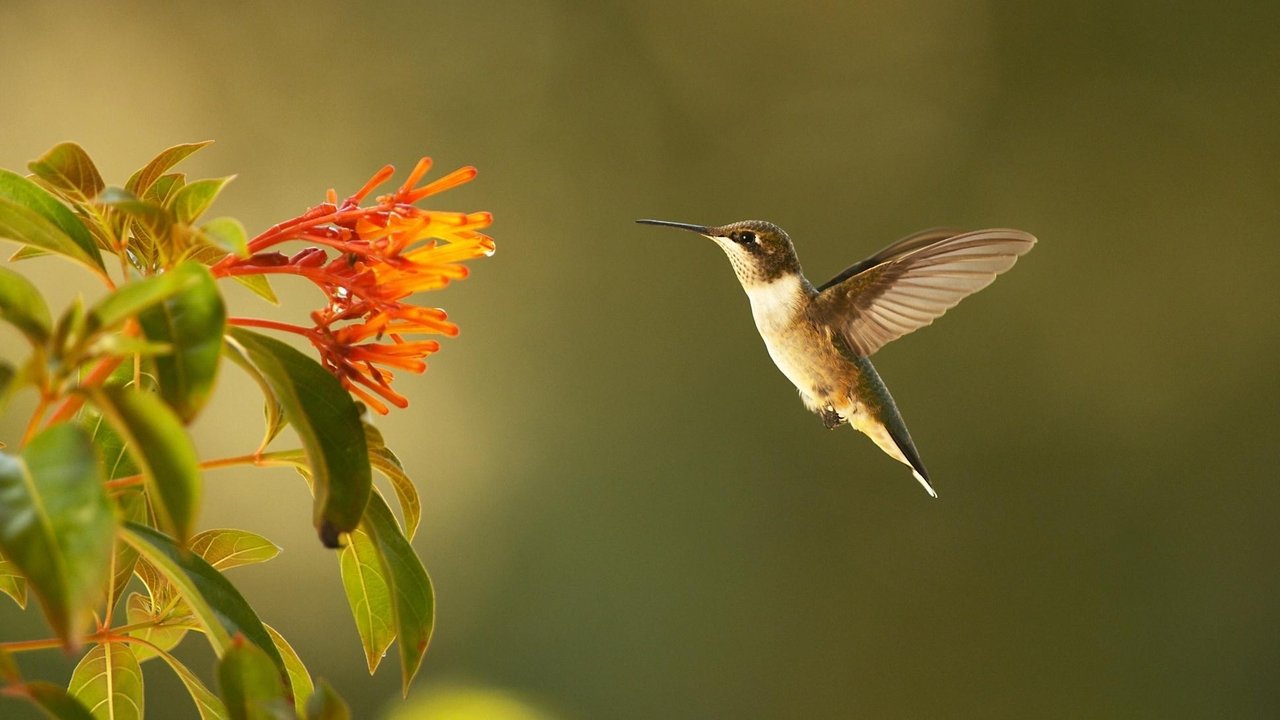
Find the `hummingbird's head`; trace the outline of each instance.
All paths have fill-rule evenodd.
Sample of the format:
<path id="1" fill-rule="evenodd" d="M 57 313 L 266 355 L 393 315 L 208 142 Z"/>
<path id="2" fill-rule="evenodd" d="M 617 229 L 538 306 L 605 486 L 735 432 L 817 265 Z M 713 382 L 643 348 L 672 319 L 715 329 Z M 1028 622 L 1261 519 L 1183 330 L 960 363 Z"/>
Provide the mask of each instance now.
<path id="1" fill-rule="evenodd" d="M 741 221 L 721 226 L 704 226 L 656 220 L 639 220 L 638 223 L 680 228 L 698 233 L 716 242 L 728 257 L 737 276 L 744 288 L 769 283 L 785 275 L 802 272 L 790 237 L 782 228 L 770 222 L 758 220 Z"/>

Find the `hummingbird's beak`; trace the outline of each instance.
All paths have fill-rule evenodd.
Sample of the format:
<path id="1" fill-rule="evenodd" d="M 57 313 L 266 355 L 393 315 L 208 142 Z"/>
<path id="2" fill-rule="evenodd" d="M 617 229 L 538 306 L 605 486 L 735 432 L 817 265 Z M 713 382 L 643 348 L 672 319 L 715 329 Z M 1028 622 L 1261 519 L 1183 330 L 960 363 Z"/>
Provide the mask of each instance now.
<path id="1" fill-rule="evenodd" d="M 635 221 L 640 224 L 646 224 L 667 227 L 672 227 L 692 231 L 707 236 L 711 235 L 711 228 L 699 225 L 660 220 L 648 219 L 642 219 Z"/>

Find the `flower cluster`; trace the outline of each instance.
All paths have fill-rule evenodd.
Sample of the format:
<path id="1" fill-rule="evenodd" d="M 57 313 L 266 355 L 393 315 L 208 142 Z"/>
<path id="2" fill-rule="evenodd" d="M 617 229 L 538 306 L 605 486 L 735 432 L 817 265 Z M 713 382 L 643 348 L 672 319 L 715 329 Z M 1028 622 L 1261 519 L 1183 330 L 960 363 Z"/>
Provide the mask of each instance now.
<path id="1" fill-rule="evenodd" d="M 405 408 L 407 400 L 391 388 L 391 371 L 397 369 L 418 373 L 427 369 L 423 358 L 439 349 L 437 341 L 405 338 L 433 334 L 456 335 L 458 330 L 442 310 L 410 304 L 404 300 L 414 293 L 442 288 L 452 280 L 466 277 L 469 269 L 461 262 L 494 253 L 494 240 L 478 231 L 490 225 L 493 217 L 487 212 L 463 213 L 426 210 L 415 206 L 419 201 L 469 181 L 477 174 L 473 167 L 462 168 L 415 189 L 430 167 L 430 158 L 423 158 L 397 191 L 376 197 L 374 205 L 362 206 L 362 201 L 395 172 L 391 166 L 382 167 L 359 191 L 339 203 L 332 189 L 326 201 L 296 218 L 274 226 L 249 242 L 247 256 L 228 256 L 211 268 L 216 276 L 291 274 L 308 278 L 325 293 L 327 304 L 310 314 L 314 325 L 309 328 L 250 318 L 232 318 L 234 324 L 274 328 L 303 334 L 318 349 L 323 364 L 352 392 L 380 414 L 388 411 L 386 403 Z M 271 248 L 291 240 L 310 244 L 290 256 Z"/>

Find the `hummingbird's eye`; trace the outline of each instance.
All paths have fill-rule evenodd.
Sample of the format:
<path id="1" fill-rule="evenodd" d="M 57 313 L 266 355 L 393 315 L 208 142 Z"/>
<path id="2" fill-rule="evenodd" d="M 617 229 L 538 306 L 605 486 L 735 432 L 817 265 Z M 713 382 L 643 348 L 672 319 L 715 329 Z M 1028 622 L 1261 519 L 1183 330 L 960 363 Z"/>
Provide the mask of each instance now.
<path id="1" fill-rule="evenodd" d="M 738 236 L 738 242 L 745 244 L 751 244 L 755 243 L 757 239 L 755 233 L 748 231 L 743 231 Z"/>

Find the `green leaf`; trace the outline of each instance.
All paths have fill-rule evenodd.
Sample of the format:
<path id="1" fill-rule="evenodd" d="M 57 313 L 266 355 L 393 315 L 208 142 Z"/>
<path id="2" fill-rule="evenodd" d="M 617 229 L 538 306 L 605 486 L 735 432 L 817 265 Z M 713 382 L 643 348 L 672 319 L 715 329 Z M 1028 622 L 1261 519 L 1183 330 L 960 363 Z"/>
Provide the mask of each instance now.
<path id="1" fill-rule="evenodd" d="M 84 264 L 100 274 L 104 271 L 95 245 L 91 254 L 76 243 L 52 222 L 30 209 L 0 196 L 0 239 L 6 239 L 36 247 L 46 251 L 64 256 Z"/>
<path id="2" fill-rule="evenodd" d="M 169 277 L 179 274 L 190 277 L 180 282 L 183 287 L 175 294 L 143 310 L 138 316 L 145 336 L 152 342 L 172 344 L 173 352 L 153 358 L 161 397 L 173 408 L 184 423 L 190 423 L 207 402 L 219 369 L 226 310 L 216 283 L 207 269 L 198 263 L 183 263 L 165 275 Z"/>
<path id="3" fill-rule="evenodd" d="M 212 140 L 194 143 L 181 144 L 168 148 L 160 153 L 132 175 L 126 184 L 126 190 L 136 195 L 144 195 L 150 187 L 154 183 L 172 167 L 193 153 L 210 144 Z"/>
<path id="4" fill-rule="evenodd" d="M 124 285 L 95 304 L 88 312 L 88 332 L 93 333 L 114 328 L 130 318 L 176 295 L 202 283 L 208 272 L 197 263 L 184 263 L 165 273 Z"/>
<path id="5" fill-rule="evenodd" d="M 286 688 L 270 659 L 261 649 L 237 637 L 218 663 L 217 673 L 219 689 L 230 718 L 237 720 L 292 720 L 296 717 L 290 704 Z"/>
<path id="6" fill-rule="evenodd" d="M 233 275 L 233 279 L 244 287 L 273 305 L 280 305 L 279 300 L 265 275 Z"/>
<path id="7" fill-rule="evenodd" d="M 101 175 L 88 154 L 77 143 L 65 142 L 55 146 L 40 158 L 27 164 L 30 170 L 69 200 L 84 203 L 94 198 L 102 191 L 104 185 Z"/>
<path id="8" fill-rule="evenodd" d="M 17 229 L 38 233 L 37 241 L 28 243 L 44 250 L 64 255 L 83 263 L 100 272 L 104 268 L 97 244 L 89 230 L 71 210 L 51 194 L 27 178 L 0 168 L 0 236 L 24 243 L 28 241 L 4 232 L 6 207 L 16 207 L 33 213 L 47 222 L 43 224 L 35 223 L 19 212 L 16 221 Z M 52 224 L 56 230 L 50 231 L 47 224 Z"/>
<path id="9" fill-rule="evenodd" d="M 371 465 L 390 481 L 404 516 L 406 536 L 412 541 L 421 518 L 421 503 L 417 488 L 405 472 L 399 458 L 387 447 L 379 429 L 368 423 L 364 423 Z"/>
<path id="10" fill-rule="evenodd" d="M 142 720 L 144 708 L 143 675 L 137 660 L 129 647 L 121 643 L 105 643 L 94 646 L 78 663 L 69 682 L 68 693 L 83 703 L 96 717 L 114 720 Z"/>
<path id="11" fill-rule="evenodd" d="M 151 611 L 153 615 L 168 611 L 176 605 L 180 605 L 181 601 L 176 589 L 155 566 L 140 556 L 135 566 L 135 573 L 147 588 L 151 603 Z M 143 525 L 148 525 L 148 523 L 137 523 Z"/>
<path id="12" fill-rule="evenodd" d="M 374 544 L 391 592 L 391 604 L 394 614 L 394 624 L 400 654 L 402 675 L 402 693 L 407 696 L 410 685 L 419 668 L 433 632 L 435 614 L 434 593 L 429 576 L 410 544 L 401 531 L 390 509 L 379 493 L 374 493 L 370 498 L 362 526 L 369 534 Z"/>
<path id="13" fill-rule="evenodd" d="M 98 335 L 98 337 L 88 346 L 87 352 L 92 356 L 107 355 L 132 359 L 136 357 L 147 358 L 152 358 L 159 355 L 166 355 L 173 352 L 173 345 L 166 343 L 150 342 L 145 339 L 117 334 Z"/>
<path id="14" fill-rule="evenodd" d="M 184 173 L 169 173 L 159 177 L 151 187 L 141 194 L 141 199 L 155 202 L 163 206 L 168 207 L 174 195 L 184 186 L 186 181 Z"/>
<path id="15" fill-rule="evenodd" d="M 182 663 L 167 652 L 159 652 L 159 656 L 166 661 L 182 681 L 196 706 L 202 720 L 227 720 L 229 715 L 225 706 L 220 699 L 201 682 L 199 678 Z"/>
<path id="16" fill-rule="evenodd" d="M 5 693 L 26 699 L 41 710 L 46 716 L 55 720 L 94 720 L 94 716 L 76 699 L 68 694 L 63 688 L 45 681 L 33 681 L 17 686 L 5 689 Z"/>
<path id="17" fill-rule="evenodd" d="M 264 375 L 249 360 L 240 346 L 233 342 L 226 342 L 223 346 L 225 356 L 239 366 L 257 383 L 261 390 L 264 398 L 265 435 L 257 451 L 262 452 L 287 424 L 283 414 L 283 409 L 271 386 Z"/>
<path id="18" fill-rule="evenodd" d="M 108 614 L 112 612 L 134 572 L 138 558 L 137 551 L 117 537 L 113 551 L 111 583 L 108 587 L 108 600 L 106 605 Z M 145 522 L 148 516 L 145 492 L 138 488 L 130 488 L 116 498 L 122 520 L 134 522 Z"/>
<path id="19" fill-rule="evenodd" d="M 211 529 L 203 531 L 192 537 L 189 547 L 217 570 L 222 571 L 235 567 L 264 562 L 273 558 L 279 553 L 280 548 L 264 537 L 248 531 L 236 529 Z"/>
<path id="20" fill-rule="evenodd" d="M 305 705 L 306 720 L 350 720 L 350 710 L 345 702 L 325 679 L 320 678 L 316 691 Z"/>
<path id="21" fill-rule="evenodd" d="M 243 226 L 233 218 L 215 218 L 202 226 L 197 230 L 199 242 L 189 252 L 188 257 L 207 265 L 212 265 L 222 260 L 228 254 L 234 254 L 240 257 L 248 257 L 248 241 Z M 280 303 L 265 275 L 254 274 L 252 275 L 233 275 L 232 279 L 272 304 Z"/>
<path id="22" fill-rule="evenodd" d="M 295 707 L 305 707 L 313 692 L 314 688 L 310 675 L 301 659 L 284 637 L 269 625 L 265 625 L 277 649 L 283 658 L 288 672 L 289 683 Z"/>
<path id="23" fill-rule="evenodd" d="M 10 364 L 0 358 L 0 414 L 2 414 L 17 383 L 15 381 L 18 377 L 18 371 Z M 0 447 L 4 447 L 1 443 Z"/>
<path id="24" fill-rule="evenodd" d="M 25 576 L 20 572 L 16 565 L 0 557 L 0 591 L 12 598 L 21 608 L 25 609 L 27 604 L 27 584 Z"/>
<path id="25" fill-rule="evenodd" d="M 227 253 L 232 253 L 240 257 L 248 257 L 247 234 L 243 225 L 236 219 L 228 217 L 220 217 L 209 221 L 200 227 L 200 231 L 211 244 L 223 250 Z"/>
<path id="26" fill-rule="evenodd" d="M 50 334 L 51 318 L 48 308 L 39 290 L 24 276 L 7 268 L 0 267 L 0 318 L 17 327 L 35 345 L 43 344 Z"/>
<path id="27" fill-rule="evenodd" d="M 89 408 L 85 408 L 80 411 L 83 425 L 90 434 L 101 461 L 101 467 L 106 471 L 108 481 L 137 474 L 140 472 L 129 453 L 124 440 L 105 419 L 100 413 Z"/>
<path id="28" fill-rule="evenodd" d="M 372 487 L 371 472 L 364 433 L 357 406 L 336 378 L 315 361 L 281 341 L 237 327 L 230 327 L 229 336 L 242 347 L 250 360 L 263 374 L 282 406 L 285 416 L 302 441 L 313 479 L 315 496 L 313 518 L 323 543 L 329 547 L 339 547 L 339 532 L 349 532 L 358 526 Z"/>
<path id="29" fill-rule="evenodd" d="M 268 654 L 283 679 L 287 674 L 283 661 L 258 617 L 233 585 L 219 572 L 197 555 L 183 550 L 169 538 L 150 528 L 130 522 L 124 529 L 124 538 L 158 571 L 172 584 L 189 606 L 198 625 L 204 629 L 215 652 L 221 657 L 231 646 L 231 636 L 241 634 Z"/>
<path id="30" fill-rule="evenodd" d="M 190 537 L 201 498 L 201 481 L 195 449 L 178 419 L 169 408 L 152 393 L 119 386 L 86 388 L 87 395 L 125 440 L 130 452 L 141 471 L 159 528 L 169 533 L 184 545 Z"/>
<path id="31" fill-rule="evenodd" d="M 46 256 L 50 253 L 40 248 L 28 245 L 23 245 L 9 257 L 9 261 L 13 262 L 30 258 Z"/>
<path id="32" fill-rule="evenodd" d="M 67 423 L 55 425 L 36 436 L 18 457 L 0 451 L 0 552 L 21 571 L 38 598 L 51 627 L 70 649 L 78 646 L 86 627 L 91 607 L 101 596 L 102 585 L 109 568 L 116 519 L 104 488 L 97 461 L 88 436 L 79 427 Z"/>
<path id="33" fill-rule="evenodd" d="M 369 674 L 374 673 L 395 637 L 394 623 L 395 619 L 391 603 L 391 593 L 376 547 L 368 534 L 361 528 L 349 534 L 347 544 L 339 554 L 341 579 L 366 658 Z"/>
<path id="34" fill-rule="evenodd" d="M 132 592 L 126 601 L 126 622 L 131 625 L 146 623 L 152 624 L 129 631 L 129 635 L 144 640 L 150 644 L 136 643 L 131 648 L 140 663 L 171 650 L 183 639 L 192 627 L 185 616 L 179 618 L 180 610 L 157 610 L 146 597 Z M 179 606 L 184 611 L 186 606 Z"/>
<path id="35" fill-rule="evenodd" d="M 87 322 L 87 313 L 81 297 L 77 296 L 68 305 L 66 309 L 55 323 L 53 335 L 49 343 L 55 358 L 69 354 L 79 347 L 86 337 L 85 329 Z"/>
<path id="36" fill-rule="evenodd" d="M 112 187 L 103 191 L 97 200 L 100 204 L 114 209 L 146 231 L 146 239 L 153 242 L 167 237 L 175 219 L 172 211 L 156 201 L 139 197 L 128 191 Z"/>
<path id="37" fill-rule="evenodd" d="M 191 224 L 203 214 L 214 201 L 225 185 L 235 177 L 229 176 L 222 178 L 203 179 L 190 182 L 175 193 L 172 199 L 171 207 L 178 221 L 185 224 Z"/>

